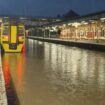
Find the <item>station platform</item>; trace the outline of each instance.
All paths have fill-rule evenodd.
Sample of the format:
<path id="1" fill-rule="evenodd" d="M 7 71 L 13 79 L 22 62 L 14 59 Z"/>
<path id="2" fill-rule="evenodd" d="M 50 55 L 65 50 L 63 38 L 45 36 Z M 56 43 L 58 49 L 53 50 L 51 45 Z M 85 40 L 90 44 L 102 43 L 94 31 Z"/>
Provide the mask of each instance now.
<path id="1" fill-rule="evenodd" d="M 7 102 L 7 97 L 6 93 L 5 84 L 3 73 L 2 67 L 1 54 L 0 52 L 0 105 L 8 105 Z"/>
<path id="2" fill-rule="evenodd" d="M 71 46 L 78 47 L 82 48 L 87 49 L 98 51 L 102 51 L 105 52 L 105 42 L 100 40 L 96 41 L 98 40 L 74 40 L 66 39 L 52 38 L 51 38 L 37 37 L 33 36 L 27 36 L 27 38 L 41 41 L 49 42 L 59 44 Z"/>

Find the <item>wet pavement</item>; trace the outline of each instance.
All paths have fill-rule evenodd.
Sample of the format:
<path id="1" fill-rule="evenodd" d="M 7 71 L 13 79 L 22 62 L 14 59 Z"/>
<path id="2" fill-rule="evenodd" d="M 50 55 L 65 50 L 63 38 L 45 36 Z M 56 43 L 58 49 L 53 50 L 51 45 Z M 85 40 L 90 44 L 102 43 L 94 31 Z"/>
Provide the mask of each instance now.
<path id="1" fill-rule="evenodd" d="M 5 79 L 6 83 L 6 86 L 9 105 L 105 105 L 105 53 L 80 49 L 75 47 L 71 47 L 44 42 L 37 41 L 30 39 L 26 41 L 26 53 L 25 50 L 22 54 L 18 53 L 7 53 L 3 55 L 2 59 L 4 74 Z"/>

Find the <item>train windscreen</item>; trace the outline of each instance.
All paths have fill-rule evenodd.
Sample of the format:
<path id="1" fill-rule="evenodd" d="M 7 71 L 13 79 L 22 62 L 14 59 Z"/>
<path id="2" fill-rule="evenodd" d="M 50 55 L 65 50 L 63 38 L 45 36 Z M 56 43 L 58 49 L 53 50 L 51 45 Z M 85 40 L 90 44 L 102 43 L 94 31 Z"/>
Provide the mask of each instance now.
<path id="1" fill-rule="evenodd" d="M 17 35 L 22 36 L 24 35 L 24 31 L 23 27 L 18 27 L 17 31 Z"/>
<path id="2" fill-rule="evenodd" d="M 10 30 L 8 26 L 4 26 L 3 31 L 3 35 L 9 35 L 10 34 Z"/>

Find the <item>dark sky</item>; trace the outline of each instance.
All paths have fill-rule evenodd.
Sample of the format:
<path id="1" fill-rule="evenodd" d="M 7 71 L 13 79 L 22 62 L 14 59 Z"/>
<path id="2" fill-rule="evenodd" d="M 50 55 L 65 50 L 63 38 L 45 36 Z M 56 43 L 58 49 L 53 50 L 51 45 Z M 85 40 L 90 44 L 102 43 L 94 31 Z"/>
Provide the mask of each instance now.
<path id="1" fill-rule="evenodd" d="M 77 12 L 82 15 L 103 10 L 105 10 L 105 0 L 0 0 L 0 14 L 8 14 L 19 15 L 36 16 L 56 16 L 58 14 L 63 14 L 67 12 L 67 11 L 71 9 Z"/>

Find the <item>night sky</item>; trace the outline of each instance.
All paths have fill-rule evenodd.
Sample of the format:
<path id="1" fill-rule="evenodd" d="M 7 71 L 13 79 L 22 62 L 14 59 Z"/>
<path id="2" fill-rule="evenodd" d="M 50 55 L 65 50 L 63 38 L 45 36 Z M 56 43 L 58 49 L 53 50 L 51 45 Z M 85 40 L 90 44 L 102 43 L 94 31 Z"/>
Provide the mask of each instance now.
<path id="1" fill-rule="evenodd" d="M 0 0 L 0 14 L 7 14 L 28 16 L 57 16 L 57 14 L 63 14 L 67 12 L 67 11 L 71 9 L 75 11 L 81 15 L 82 15 L 94 12 L 105 10 L 105 0 Z"/>

